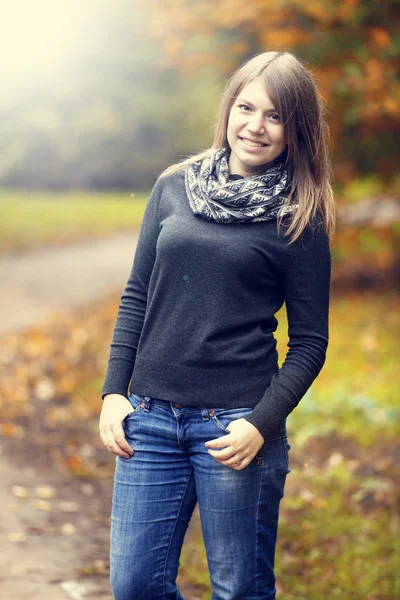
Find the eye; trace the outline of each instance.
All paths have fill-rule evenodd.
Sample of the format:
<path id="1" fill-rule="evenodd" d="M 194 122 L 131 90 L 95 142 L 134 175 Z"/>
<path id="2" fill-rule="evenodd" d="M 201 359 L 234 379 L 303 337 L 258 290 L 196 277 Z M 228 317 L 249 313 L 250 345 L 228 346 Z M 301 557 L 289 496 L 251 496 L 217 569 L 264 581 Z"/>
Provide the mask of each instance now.
<path id="1" fill-rule="evenodd" d="M 242 109 L 250 109 L 250 107 L 248 105 L 244 104 L 239 104 L 238 107 Z"/>
<path id="2" fill-rule="evenodd" d="M 280 115 L 278 113 L 274 113 L 270 115 L 273 119 L 274 120 L 278 122 L 280 121 Z"/>

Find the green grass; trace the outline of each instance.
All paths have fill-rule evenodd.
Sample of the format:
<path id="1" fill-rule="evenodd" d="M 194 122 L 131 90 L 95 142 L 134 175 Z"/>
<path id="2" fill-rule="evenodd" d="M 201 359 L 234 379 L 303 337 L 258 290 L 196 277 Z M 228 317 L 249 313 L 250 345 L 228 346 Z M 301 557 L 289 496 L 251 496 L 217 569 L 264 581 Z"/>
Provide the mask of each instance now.
<path id="1" fill-rule="evenodd" d="M 400 383 L 398 340 L 397 333 L 400 329 L 399 295 L 394 292 L 380 296 L 356 294 L 336 298 L 331 301 L 330 322 L 330 338 L 325 365 L 297 408 L 291 413 L 288 423 L 297 445 L 301 445 L 310 435 L 339 431 L 341 437 L 354 440 L 366 447 L 375 444 L 382 435 L 393 440 L 399 435 L 400 401 L 399 395 Z M 287 325 L 284 309 L 278 316 L 280 325 L 277 337 L 281 365 L 286 351 L 286 338 L 285 329 Z"/>
<path id="2" fill-rule="evenodd" d="M 126 193 L 53 192 L 39 193 L 20 191 L 0 190 L 0 252 L 27 250 L 45 245 L 69 243 L 80 239 L 100 237 L 115 231 L 139 228 L 148 196 L 148 192 Z"/>

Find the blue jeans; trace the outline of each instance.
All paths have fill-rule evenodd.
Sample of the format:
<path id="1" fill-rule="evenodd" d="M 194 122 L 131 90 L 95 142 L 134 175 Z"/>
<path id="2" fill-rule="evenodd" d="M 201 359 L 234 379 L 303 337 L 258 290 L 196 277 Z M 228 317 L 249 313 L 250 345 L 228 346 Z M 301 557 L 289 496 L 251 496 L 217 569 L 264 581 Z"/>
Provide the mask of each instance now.
<path id="1" fill-rule="evenodd" d="M 135 410 L 122 421 L 127 441 L 135 451 L 129 459 L 116 456 L 110 532 L 110 581 L 115 600 L 184 600 L 176 585 L 180 554 L 185 534 L 194 509 L 198 505 L 214 600 L 272 600 L 276 598 L 274 564 L 280 501 L 283 496 L 286 477 L 290 471 L 288 455 L 289 447 L 285 422 L 275 434 L 265 442 L 258 453 L 243 470 L 235 470 L 218 462 L 206 451 L 205 442 L 228 434 L 227 424 L 250 413 L 252 408 L 214 409 L 185 406 L 169 401 L 130 394 L 129 399 Z"/>

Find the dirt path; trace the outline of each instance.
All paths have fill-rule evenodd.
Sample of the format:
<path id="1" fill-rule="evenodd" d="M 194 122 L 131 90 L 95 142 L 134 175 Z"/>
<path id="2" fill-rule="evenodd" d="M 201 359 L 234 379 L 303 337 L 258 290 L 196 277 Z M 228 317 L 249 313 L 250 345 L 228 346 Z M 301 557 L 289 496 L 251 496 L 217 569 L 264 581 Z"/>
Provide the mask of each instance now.
<path id="1" fill-rule="evenodd" d="M 0 597 L 5 600 L 112 600 L 108 571 L 108 558 L 112 481 L 110 476 L 91 481 L 82 481 L 65 472 L 61 472 L 38 447 L 33 447 L 30 435 L 24 439 L 0 437 L 0 579 Z M 64 247 L 49 247 L 24 254 L 8 255 L 0 258 L 0 334 L 14 332 L 45 319 L 53 311 L 73 309 L 99 299 L 116 290 L 122 290 L 130 271 L 138 235 L 133 232 L 129 234 L 119 234 L 101 241 L 95 240 Z M 200 597 L 194 590 L 181 588 L 186 600 L 194 600 Z"/>
<path id="2" fill-rule="evenodd" d="M 0 596 L 6 600 L 46 600 L 96 598 L 112 599 L 106 571 L 107 567 L 103 550 L 108 544 L 108 513 L 111 501 L 109 482 L 83 483 L 55 470 L 55 466 L 24 448 L 23 442 L 4 438 L 0 440 L 1 499 L 0 524 Z M 44 319 L 51 311 L 70 309 L 100 298 L 123 286 L 129 273 L 137 240 L 136 233 L 113 236 L 103 240 L 81 242 L 72 246 L 44 248 L 25 254 L 8 255 L 0 258 L 0 334 L 15 331 Z M 84 577 L 79 573 L 83 566 L 98 571 L 95 577 Z"/>
<path id="3" fill-rule="evenodd" d="M 54 470 L 54 465 L 31 465 L 21 449 L 16 460 L 11 453 L 16 441 L 1 444 L 2 452 L 0 458 L 1 480 L 0 488 L 2 509 L 0 517 L 0 597 L 6 600 L 65 600 L 70 597 L 78 600 L 91 599 L 112 600 L 107 571 L 107 558 L 104 550 L 108 544 L 108 534 L 109 482 L 81 482 Z"/>
<path id="4" fill-rule="evenodd" d="M 63 247 L 48 247 L 27 253 L 9 255 L 0 257 L 0 334 L 10 332 L 35 323 L 45 318 L 51 311 L 74 308 L 88 302 L 100 299 L 110 292 L 120 289 L 125 284 L 129 274 L 137 241 L 137 232 L 116 235 L 102 240 L 86 241 Z"/>

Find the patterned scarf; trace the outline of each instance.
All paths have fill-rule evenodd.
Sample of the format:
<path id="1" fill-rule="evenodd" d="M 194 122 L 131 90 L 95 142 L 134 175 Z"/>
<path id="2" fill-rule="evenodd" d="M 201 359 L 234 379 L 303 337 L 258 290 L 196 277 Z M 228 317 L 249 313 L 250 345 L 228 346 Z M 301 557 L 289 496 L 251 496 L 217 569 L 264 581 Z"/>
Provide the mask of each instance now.
<path id="1" fill-rule="evenodd" d="M 223 223 L 255 222 L 272 220 L 294 210 L 298 205 L 294 203 L 289 205 L 286 201 L 290 185 L 289 172 L 282 161 L 268 168 L 262 174 L 238 180 L 230 180 L 228 163 L 227 158 L 230 152 L 230 148 L 226 146 L 213 151 L 204 158 L 186 165 L 185 178 L 186 191 L 192 211 L 197 215 L 205 219 Z"/>

